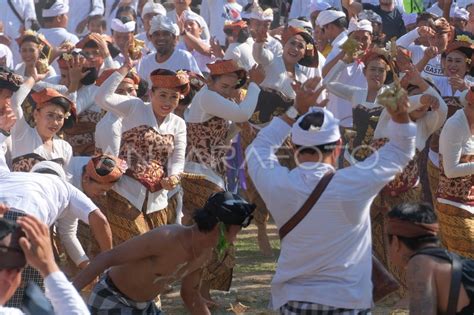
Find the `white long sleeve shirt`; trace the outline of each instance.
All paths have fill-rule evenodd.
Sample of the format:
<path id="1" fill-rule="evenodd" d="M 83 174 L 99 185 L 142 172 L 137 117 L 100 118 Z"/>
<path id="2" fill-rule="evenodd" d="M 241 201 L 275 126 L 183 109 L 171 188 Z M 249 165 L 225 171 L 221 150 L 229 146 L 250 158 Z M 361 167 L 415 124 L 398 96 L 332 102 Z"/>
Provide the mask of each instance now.
<path id="1" fill-rule="evenodd" d="M 168 176 L 177 175 L 183 172 L 185 161 L 186 139 L 186 125 L 183 119 L 172 113 L 167 116 L 160 125 L 156 120 L 151 103 L 145 103 L 138 98 L 114 94 L 117 88 L 125 77 L 116 71 L 101 85 L 97 92 L 95 99 L 96 103 L 102 108 L 113 113 L 118 117 L 122 119 L 122 132 L 144 125 L 151 127 L 161 134 L 164 135 L 170 134 L 174 136 L 174 149 L 168 161 Z M 143 204 L 147 193 L 146 187 L 136 180 L 128 176 L 123 176 L 113 189 L 131 203 L 138 209 L 142 209 Z M 151 213 L 166 208 L 168 204 L 167 190 L 163 189 L 152 193 L 148 193 L 147 213 Z"/>
<path id="2" fill-rule="evenodd" d="M 380 190 L 400 172 L 414 156 L 416 128 L 414 124 L 398 124 L 390 122 L 390 142 L 366 160 L 354 166 L 338 170 L 315 206 L 308 214 L 281 242 L 281 251 L 271 289 L 271 304 L 273 309 L 277 309 L 289 301 L 303 301 L 321 304 L 339 308 L 358 309 L 366 309 L 372 307 L 371 253 L 372 249 L 370 219 L 370 205 Z M 279 165 L 275 152 L 289 135 L 291 127 L 279 118 L 274 118 L 269 126 L 261 130 L 246 152 L 249 174 L 272 215 L 278 228 L 282 227 L 296 212 L 307 199 L 313 189 L 326 172 L 334 169 L 332 165 L 313 162 L 305 162 L 291 171 Z"/>
<path id="3" fill-rule="evenodd" d="M 202 88 L 194 97 L 192 102 L 185 112 L 185 121 L 191 123 L 202 123 L 214 117 L 218 117 L 235 122 L 245 122 L 250 118 L 256 107 L 260 89 L 253 81 L 248 88 L 246 96 L 243 101 L 239 104 L 236 103 L 223 97 L 217 93 L 208 89 L 207 85 Z"/>
<path id="4" fill-rule="evenodd" d="M 253 39 L 250 36 L 245 42 L 241 43 L 233 43 L 229 45 L 224 55 L 223 59 L 227 60 L 231 59 L 237 62 L 239 65 L 241 67 L 248 71 L 256 64 L 255 60 L 252 54 L 253 45 L 254 43 Z"/>
<path id="5" fill-rule="evenodd" d="M 462 155 L 474 155 L 474 136 L 471 131 L 465 112 L 462 109 L 457 111 L 454 115 L 447 120 L 441 132 L 439 143 L 439 151 L 443 159 L 443 166 L 446 177 L 453 178 L 466 176 L 474 174 L 474 162 L 460 163 L 460 159 Z M 452 205 L 466 210 L 474 214 L 474 207 L 441 198 L 437 198 L 439 202 Z"/>
<path id="6" fill-rule="evenodd" d="M 55 223 L 62 242 L 67 252 L 71 258 L 77 265 L 88 259 L 81 245 L 77 238 L 76 232 L 78 219 L 87 224 L 89 223 L 89 215 L 98 208 L 86 195 L 69 183 L 65 182 L 56 175 L 18 172 L 0 172 L 0 202 L 8 205 L 10 209 L 34 216 L 46 225 L 51 226 Z"/>
<path id="7" fill-rule="evenodd" d="M 439 108 L 436 110 L 426 112 L 426 114 L 415 122 L 417 126 L 416 147 L 419 151 L 423 150 L 428 139 L 435 131 L 442 127 L 446 120 L 448 109 L 446 102 L 441 97 L 431 86 L 423 93 L 434 96 L 439 100 Z M 381 114 L 376 128 L 374 132 L 374 139 L 385 138 L 389 136 L 388 124 L 391 119 L 386 109 L 384 109 Z M 415 96 L 410 96 L 409 100 L 410 102 L 410 106 L 418 106 L 422 95 L 422 94 Z"/>
<path id="8" fill-rule="evenodd" d="M 58 271 L 49 274 L 44 280 L 45 290 L 46 288 L 45 296 L 51 301 L 55 314 L 86 315 L 90 314 L 90 313 L 84 301 L 74 287 L 71 282 L 68 281 L 65 275 L 62 272 Z M 20 309 L 12 308 L 8 308 L 0 306 L 0 314 L 5 315 L 20 315 L 24 314 Z"/>

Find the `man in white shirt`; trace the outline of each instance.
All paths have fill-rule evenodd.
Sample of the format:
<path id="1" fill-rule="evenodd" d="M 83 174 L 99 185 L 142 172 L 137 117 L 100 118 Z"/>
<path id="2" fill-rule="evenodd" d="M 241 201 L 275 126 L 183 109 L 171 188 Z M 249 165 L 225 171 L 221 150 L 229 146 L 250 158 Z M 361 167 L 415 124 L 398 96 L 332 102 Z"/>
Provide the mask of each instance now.
<path id="1" fill-rule="evenodd" d="M 282 43 L 268 33 L 270 29 L 271 24 L 274 18 L 273 11 L 271 8 L 264 10 L 255 2 L 249 14 L 244 16 L 249 19 L 249 27 L 251 35 L 255 39 L 256 34 L 266 32 L 267 34 L 267 38 L 265 44 L 265 48 L 269 49 L 275 56 L 280 56 L 283 52 Z"/>
<path id="2" fill-rule="evenodd" d="M 343 11 L 330 10 L 326 10 L 321 12 L 318 16 L 316 20 L 316 25 L 321 28 L 325 36 L 331 43 L 332 48 L 329 54 L 326 59 L 326 63 L 330 61 L 341 51 L 340 47 L 347 39 L 347 21 L 346 16 Z"/>
<path id="3" fill-rule="evenodd" d="M 21 272 L 27 263 L 38 271 L 45 280 L 46 296 L 51 302 L 55 314 L 72 314 L 83 315 L 90 314 L 84 302 L 78 293 L 59 268 L 55 262 L 48 227 L 33 216 L 27 216 L 18 219 L 18 225 L 1 218 L 3 213 L 9 209 L 5 206 L 0 204 L 0 248 L 2 253 L 2 258 L 0 261 L 0 314 L 7 315 L 19 315 L 24 313 L 19 308 L 11 308 L 3 306 L 13 295 L 21 283 Z M 27 308 L 31 312 L 35 311 Z"/>
<path id="4" fill-rule="evenodd" d="M 372 31 L 373 33 L 372 23 L 367 20 L 360 20 L 356 22 L 352 19 L 349 26 L 348 36 L 360 43 L 360 51 L 367 51 L 372 46 Z M 331 93 L 329 93 L 329 103 L 327 109 L 331 111 L 336 118 L 340 120 L 340 125 L 345 128 L 351 128 L 353 124 L 352 117 L 352 104 L 344 99 L 338 97 Z M 366 88 L 368 84 L 363 72 L 364 68 L 364 64 L 353 59 L 352 62 L 346 65 L 344 69 L 338 78 L 338 82 L 362 88 Z M 327 75 L 332 67 L 340 60 L 344 59 L 345 53 L 341 51 L 338 55 L 329 62 L 326 63 L 323 69 L 323 77 Z"/>
<path id="5" fill-rule="evenodd" d="M 271 294 L 271 307 L 283 314 L 299 314 L 313 310 L 323 310 L 331 314 L 369 314 L 372 306 L 372 288 L 371 277 L 372 255 L 370 212 L 370 205 L 380 190 L 398 173 L 406 166 L 415 153 L 416 126 L 410 121 L 407 111 L 409 105 L 406 98 L 399 101 L 397 110 L 386 109 L 391 113 L 390 132 L 390 142 L 362 163 L 336 171 L 335 166 L 341 151 L 340 146 L 342 142 L 339 130 L 339 122 L 327 109 L 313 108 L 308 112 L 308 108 L 314 104 L 303 97 L 308 89 L 304 85 L 298 89 L 295 104 L 283 115 L 273 119 L 270 125 L 261 130 L 246 152 L 249 174 L 271 213 L 279 230 L 293 217 L 321 181 L 329 183 L 319 199 L 302 220 L 290 229 L 281 242 L 281 250 L 276 273 L 272 281 Z M 297 167 L 291 171 L 279 165 L 275 152 L 290 134 L 296 151 Z M 299 113 L 304 115 L 294 122 Z"/>
<path id="6" fill-rule="evenodd" d="M 178 26 L 165 16 L 157 15 L 152 19 L 149 33 L 151 36 L 151 40 L 156 50 L 156 53 L 150 54 L 143 58 L 137 67 L 139 76 L 143 79 L 147 80 L 151 87 L 150 73 L 157 69 L 164 69 L 173 71 L 177 71 L 182 69 L 189 70 L 196 73 L 201 74 L 199 67 L 194 57 L 187 51 L 176 48 L 179 37 L 179 30 Z"/>
<path id="7" fill-rule="evenodd" d="M 155 15 L 159 15 L 166 16 L 167 12 L 165 8 L 159 3 L 155 3 L 149 0 L 143 7 L 142 11 L 141 16 L 143 23 L 144 32 L 140 33 L 135 36 L 138 40 L 141 40 L 145 42 L 145 46 L 147 51 L 146 53 L 153 52 L 156 50 L 155 49 L 151 41 L 150 41 L 148 33 L 150 29 L 151 21 Z"/>
<path id="8" fill-rule="evenodd" d="M 132 21 L 127 17 L 121 17 L 120 19 L 116 18 L 112 19 L 111 24 L 111 28 L 113 41 L 116 46 L 121 50 L 120 54 L 115 57 L 113 60 L 121 66 L 123 64 L 124 58 L 123 52 L 128 51 L 130 43 L 132 43 L 134 36 L 133 34 L 135 30 L 136 25 L 136 21 Z"/>
<path id="9" fill-rule="evenodd" d="M 68 31 L 75 33 L 78 35 L 83 35 L 86 30 L 87 21 L 89 16 L 100 15 L 104 15 L 104 5 L 102 0 L 90 0 L 86 1 L 68 0 L 64 0 L 65 4 L 69 6 L 70 11 L 74 13 L 69 15 L 69 23 L 67 27 Z"/>
<path id="10" fill-rule="evenodd" d="M 190 11 L 194 13 L 196 13 L 191 10 L 190 6 L 192 1 L 190 0 L 174 0 L 175 9 L 168 12 L 167 15 L 174 23 L 177 23 L 178 19 L 182 17 L 182 13 L 185 11 Z M 209 28 L 205 20 L 199 15 L 201 22 L 200 20 L 200 25 L 203 31 L 201 35 L 201 39 L 208 41 L 210 40 L 210 35 Z"/>
<path id="11" fill-rule="evenodd" d="M 70 9 L 68 5 L 61 0 L 57 0 L 49 9 L 43 9 L 43 23 L 44 27 L 40 29 L 40 33 L 44 34 L 49 43 L 58 48 L 64 41 L 69 41 L 73 43 L 71 44 L 76 44 L 79 40 L 77 36 L 67 31 L 66 28 L 68 24 L 69 17 L 74 14 L 69 14 Z"/>

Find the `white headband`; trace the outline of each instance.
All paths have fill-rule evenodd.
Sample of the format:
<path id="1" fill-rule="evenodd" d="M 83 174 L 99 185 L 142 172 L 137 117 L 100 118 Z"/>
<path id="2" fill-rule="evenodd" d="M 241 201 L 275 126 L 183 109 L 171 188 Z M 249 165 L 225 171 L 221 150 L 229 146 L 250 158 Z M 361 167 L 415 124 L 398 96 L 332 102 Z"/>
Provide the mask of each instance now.
<path id="1" fill-rule="evenodd" d="M 135 31 L 136 23 L 135 21 L 130 21 L 126 23 L 123 23 L 120 19 L 114 18 L 111 22 L 111 29 L 116 32 L 126 33 Z"/>
<path id="2" fill-rule="evenodd" d="M 262 21 L 273 21 L 274 17 L 273 14 L 273 10 L 270 8 L 263 10 L 259 7 L 255 8 L 257 9 L 252 10 L 252 11 L 247 17 L 250 19 L 254 19 Z"/>
<path id="3" fill-rule="evenodd" d="M 348 31 L 349 34 L 355 31 L 366 31 L 370 33 L 373 33 L 373 29 L 372 24 L 370 21 L 364 19 L 362 20 L 356 21 L 353 17 L 350 21 Z"/>
<path id="4" fill-rule="evenodd" d="M 159 15 L 153 17 L 151 21 L 151 27 L 150 25 L 149 35 L 152 35 L 154 32 L 159 31 L 167 31 L 171 33 L 176 36 L 179 36 L 179 28 L 176 24 L 172 22 L 172 20 L 165 16 Z"/>
<path id="5" fill-rule="evenodd" d="M 320 0 L 312 0 L 310 8 L 311 13 L 317 11 L 323 11 L 328 9 L 332 6 L 330 4 L 324 1 Z"/>
<path id="6" fill-rule="evenodd" d="M 155 3 L 151 0 L 149 0 L 143 7 L 141 15 L 142 19 L 144 18 L 146 14 L 152 13 L 165 16 L 167 13 L 167 12 L 163 5 L 159 3 Z"/>
<path id="7" fill-rule="evenodd" d="M 335 10 L 326 10 L 321 12 L 318 16 L 316 20 L 316 24 L 320 27 L 322 27 L 328 24 L 337 20 L 338 19 L 346 16 L 344 12 Z"/>
<path id="8" fill-rule="evenodd" d="M 69 6 L 61 1 L 57 1 L 48 9 L 43 9 L 42 13 L 43 17 L 54 17 L 69 13 Z"/>
<path id="9" fill-rule="evenodd" d="M 201 28 L 206 26 L 207 25 L 204 19 L 199 15 L 190 10 L 185 10 L 184 12 L 183 10 L 182 17 L 183 21 L 186 21 L 191 20 L 197 22 Z"/>
<path id="10" fill-rule="evenodd" d="M 456 18 L 461 19 L 467 21 L 469 21 L 470 14 L 467 10 L 463 8 L 456 7 L 454 8 L 455 9 L 451 8 L 450 15 L 451 18 Z"/>
<path id="11" fill-rule="evenodd" d="M 306 28 L 313 29 L 311 22 L 297 19 L 291 19 L 288 23 L 289 26 L 291 26 L 299 28 Z"/>
<path id="12" fill-rule="evenodd" d="M 322 145 L 338 141 L 341 137 L 339 127 L 339 120 L 335 118 L 331 112 L 323 108 L 315 107 L 311 107 L 308 113 L 299 118 L 296 123 L 293 124 L 291 131 L 292 142 L 297 145 L 304 146 L 315 146 Z M 307 130 L 303 130 L 299 125 L 304 118 L 309 114 L 317 112 L 321 112 L 324 114 L 324 118 L 322 126 L 318 128 L 311 127 Z"/>

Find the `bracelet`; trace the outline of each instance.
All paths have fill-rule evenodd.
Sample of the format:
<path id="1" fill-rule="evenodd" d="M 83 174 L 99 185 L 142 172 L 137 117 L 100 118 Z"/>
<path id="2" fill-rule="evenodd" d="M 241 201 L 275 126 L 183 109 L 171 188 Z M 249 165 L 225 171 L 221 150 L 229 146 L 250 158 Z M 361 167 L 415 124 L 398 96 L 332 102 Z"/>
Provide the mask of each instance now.
<path id="1" fill-rule="evenodd" d="M 0 128 L 0 133 L 7 137 L 8 137 L 12 134 L 10 132 Z"/>

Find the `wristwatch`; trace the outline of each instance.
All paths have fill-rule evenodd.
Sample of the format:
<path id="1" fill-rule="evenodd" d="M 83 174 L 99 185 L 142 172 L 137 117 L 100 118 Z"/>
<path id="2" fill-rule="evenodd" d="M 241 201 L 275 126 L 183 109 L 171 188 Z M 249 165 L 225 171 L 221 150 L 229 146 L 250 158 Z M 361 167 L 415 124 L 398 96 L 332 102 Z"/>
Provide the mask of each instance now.
<path id="1" fill-rule="evenodd" d="M 7 131 L 0 128 L 0 133 L 7 137 L 8 137 L 12 134 L 11 133 Z"/>
<path id="2" fill-rule="evenodd" d="M 290 106 L 286 112 L 286 115 L 290 118 L 294 120 L 296 120 L 298 119 L 300 115 L 297 109 L 293 106 Z"/>

